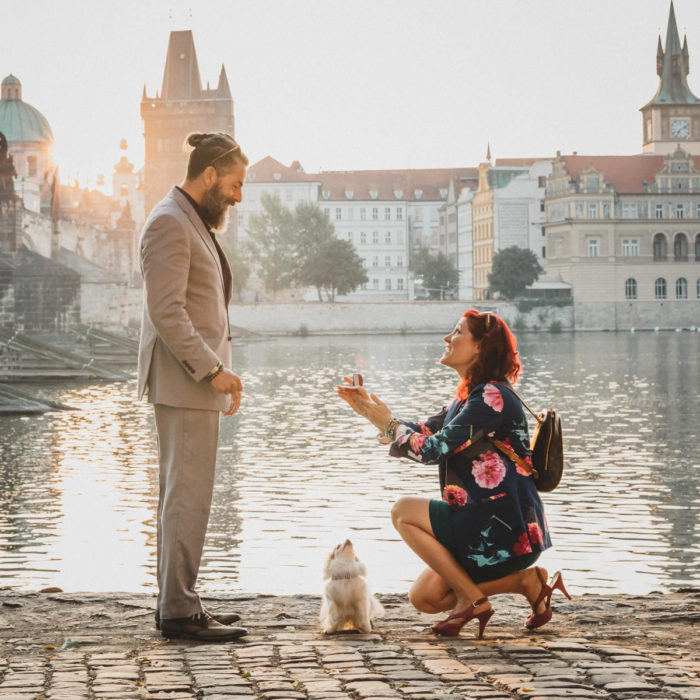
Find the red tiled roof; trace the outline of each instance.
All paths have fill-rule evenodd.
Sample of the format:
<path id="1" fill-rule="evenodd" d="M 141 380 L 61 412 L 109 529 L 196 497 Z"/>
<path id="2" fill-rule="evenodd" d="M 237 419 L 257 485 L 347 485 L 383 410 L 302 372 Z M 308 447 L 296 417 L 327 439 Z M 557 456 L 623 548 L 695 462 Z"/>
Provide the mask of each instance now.
<path id="1" fill-rule="evenodd" d="M 447 190 L 452 180 L 455 185 L 455 193 L 457 197 L 464 186 L 476 189 L 478 181 L 478 168 L 444 168 L 445 169 L 399 170 L 330 171 L 320 173 L 322 200 L 342 200 L 347 201 L 346 190 L 353 192 L 353 200 L 370 200 L 375 199 L 379 201 L 396 200 L 418 200 L 437 201 L 445 199 L 440 192 L 441 189 Z M 420 199 L 416 197 L 416 189 L 421 191 Z M 376 197 L 370 196 L 370 191 L 376 191 Z M 328 197 L 323 196 L 324 191 L 329 193 Z M 397 197 L 399 190 L 402 194 Z"/>
<path id="2" fill-rule="evenodd" d="M 570 155 L 562 157 L 571 176 L 578 178 L 583 171 L 592 168 L 602 173 L 603 180 L 609 182 L 614 191 L 621 193 L 640 193 L 644 191 L 643 181 L 646 181 L 650 185 L 654 183 L 656 174 L 663 169 L 665 157 L 661 155 L 643 154 L 642 155 L 620 156 L 598 156 Z M 696 168 L 700 168 L 700 157 L 694 157 L 694 164 Z"/>
<path id="3" fill-rule="evenodd" d="M 554 157 L 548 157 L 515 158 L 497 158 L 495 161 L 495 166 L 512 167 L 531 167 L 534 163 L 539 162 L 553 161 Z"/>
<path id="4" fill-rule="evenodd" d="M 393 170 L 324 171 L 315 174 L 305 173 L 297 161 L 290 166 L 285 166 L 270 155 L 250 166 L 247 178 L 249 182 L 296 182 L 311 181 L 320 183 L 319 198 L 323 201 L 349 201 L 345 191 L 353 191 L 353 200 L 384 201 L 397 199 L 395 192 L 401 191 L 401 200 L 416 200 L 415 190 L 421 190 L 421 200 L 442 200 L 440 189 L 448 189 L 451 179 L 455 184 L 455 192 L 457 197 L 464 186 L 476 189 L 478 181 L 478 168 L 457 168 Z M 370 191 L 376 191 L 376 198 L 370 197 Z M 328 192 L 328 197 L 323 197 L 323 191 Z"/>

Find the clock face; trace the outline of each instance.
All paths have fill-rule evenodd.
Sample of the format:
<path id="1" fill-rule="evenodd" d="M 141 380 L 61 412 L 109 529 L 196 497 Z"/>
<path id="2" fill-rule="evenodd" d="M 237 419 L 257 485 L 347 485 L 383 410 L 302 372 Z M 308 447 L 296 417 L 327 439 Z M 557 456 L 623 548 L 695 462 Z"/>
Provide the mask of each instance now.
<path id="1" fill-rule="evenodd" d="M 688 119 L 673 119 L 671 122 L 670 130 L 673 137 L 681 139 L 687 139 L 689 136 L 690 124 Z"/>

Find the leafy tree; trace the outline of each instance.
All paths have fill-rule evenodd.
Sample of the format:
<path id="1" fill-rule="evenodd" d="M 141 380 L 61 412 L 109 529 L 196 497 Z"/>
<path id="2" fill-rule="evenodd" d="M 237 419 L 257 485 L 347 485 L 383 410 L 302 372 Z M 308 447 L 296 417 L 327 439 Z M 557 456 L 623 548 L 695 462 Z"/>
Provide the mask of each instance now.
<path id="1" fill-rule="evenodd" d="M 412 268 L 415 275 L 422 278 L 423 286 L 428 292 L 431 299 L 439 299 L 444 298 L 444 291 L 448 289 L 456 289 L 459 279 L 459 273 L 454 264 L 444 253 L 440 252 L 436 255 L 431 254 L 428 248 L 421 248 L 413 255 Z"/>
<path id="2" fill-rule="evenodd" d="M 234 249 L 223 240 L 220 243 L 225 253 L 230 265 L 232 273 L 232 280 L 233 294 L 240 300 L 251 273 L 249 254 L 244 248 L 240 246 Z"/>
<path id="3" fill-rule="evenodd" d="M 298 203 L 294 215 L 294 221 L 297 233 L 297 243 L 296 247 L 298 258 L 296 279 L 301 285 L 316 287 L 319 301 L 323 300 L 322 291 L 325 291 L 327 300 L 334 301 L 336 296 L 350 293 L 368 280 L 361 259 L 349 242 L 337 239 L 334 234 L 334 228 L 327 216 L 314 203 Z"/>
<path id="4" fill-rule="evenodd" d="M 524 249 L 517 246 L 511 246 L 495 253 L 492 263 L 492 270 L 488 277 L 491 290 L 500 294 L 507 299 L 513 299 L 522 294 L 527 286 L 536 281 L 543 270 L 534 252 L 529 249 Z"/>
<path id="5" fill-rule="evenodd" d="M 291 287 L 294 283 L 297 264 L 297 254 L 295 237 L 294 213 L 282 205 L 278 195 L 272 196 L 265 192 L 261 198 L 264 211 L 250 215 L 249 233 L 247 249 L 253 262 L 257 264 L 260 276 L 268 291 L 276 292 Z"/>

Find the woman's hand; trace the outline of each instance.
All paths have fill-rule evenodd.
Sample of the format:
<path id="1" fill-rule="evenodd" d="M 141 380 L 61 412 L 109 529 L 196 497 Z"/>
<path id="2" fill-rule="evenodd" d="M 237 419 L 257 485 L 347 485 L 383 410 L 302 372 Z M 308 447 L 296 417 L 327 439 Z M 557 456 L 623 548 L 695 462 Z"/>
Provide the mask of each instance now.
<path id="1" fill-rule="evenodd" d="M 391 418 L 391 412 L 387 405 L 380 400 L 375 394 L 367 392 L 365 388 L 361 386 L 353 386 L 352 379 L 347 376 L 343 378 L 347 385 L 337 385 L 336 389 L 340 398 L 347 402 L 354 411 L 365 418 L 380 430 L 384 432 L 389 425 Z"/>

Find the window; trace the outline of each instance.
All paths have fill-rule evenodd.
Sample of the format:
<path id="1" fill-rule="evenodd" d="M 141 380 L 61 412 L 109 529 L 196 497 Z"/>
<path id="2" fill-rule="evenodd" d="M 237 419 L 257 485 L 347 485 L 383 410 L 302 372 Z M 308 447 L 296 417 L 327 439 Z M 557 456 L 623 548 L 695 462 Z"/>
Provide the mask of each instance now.
<path id="1" fill-rule="evenodd" d="M 697 204 L 696 207 L 696 218 L 700 218 L 700 204 Z"/>
<path id="2" fill-rule="evenodd" d="M 391 278 L 386 278 L 385 281 L 385 290 L 390 291 L 392 290 L 392 282 Z"/>
<path id="3" fill-rule="evenodd" d="M 546 235 L 545 228 L 543 225 L 541 228 L 541 235 L 544 237 Z"/>
<path id="4" fill-rule="evenodd" d="M 398 267 L 403 267 L 403 257 L 400 253 L 398 256 L 397 254 L 396 265 Z"/>
<path id="5" fill-rule="evenodd" d="M 391 257 L 390 255 L 386 255 L 385 258 L 385 267 L 391 267 Z"/>
<path id="6" fill-rule="evenodd" d="M 597 219 L 598 215 L 598 208 L 597 203 L 589 203 L 588 206 L 588 218 L 591 219 Z"/>
<path id="7" fill-rule="evenodd" d="M 603 205 L 603 218 L 608 219 L 610 218 L 610 203 L 608 202 L 604 202 Z"/>
<path id="8" fill-rule="evenodd" d="M 666 299 L 666 280 L 663 278 L 659 278 L 655 280 L 654 297 L 656 299 Z"/>
<path id="9" fill-rule="evenodd" d="M 583 218 L 583 207 L 582 203 L 576 203 L 576 216 L 575 218 L 579 219 Z"/>
<path id="10" fill-rule="evenodd" d="M 129 193 L 129 189 L 127 184 L 122 184 L 120 187 L 120 196 L 123 197 L 128 197 Z"/>
<path id="11" fill-rule="evenodd" d="M 378 290 L 379 288 L 379 279 L 377 278 L 373 278 L 372 283 L 372 285 L 373 289 Z"/>
<path id="12" fill-rule="evenodd" d="M 538 188 L 542 188 L 546 187 L 546 183 L 547 177 L 545 176 L 538 176 Z"/>
<path id="13" fill-rule="evenodd" d="M 337 220 L 341 220 L 342 216 L 342 212 L 341 208 L 336 208 L 335 211 L 335 219 Z"/>
<path id="14" fill-rule="evenodd" d="M 388 232 L 385 232 L 385 244 L 391 244 L 392 240 L 392 236 L 390 231 L 386 231 Z"/>
<path id="15" fill-rule="evenodd" d="M 362 231 L 361 233 L 360 231 L 360 243 L 362 244 L 366 244 L 367 242 L 367 237 L 366 232 Z"/>
<path id="16" fill-rule="evenodd" d="M 545 210 L 545 202 L 546 201 L 542 200 L 540 202 L 540 212 L 544 212 Z"/>
<path id="17" fill-rule="evenodd" d="M 623 203 L 623 219 L 632 219 L 637 218 L 637 207 L 636 203 Z"/>
<path id="18" fill-rule="evenodd" d="M 352 243 L 353 241 L 353 234 L 350 230 L 348 233 L 347 231 L 347 238 L 348 242 Z"/>
<path id="19" fill-rule="evenodd" d="M 688 284 L 686 278 L 680 278 L 676 280 L 675 288 L 676 294 L 676 299 L 688 299 Z"/>
<path id="20" fill-rule="evenodd" d="M 623 239 L 622 244 L 622 256 L 631 256 L 633 257 L 638 256 L 638 243 L 637 239 Z"/>
<path id="21" fill-rule="evenodd" d="M 375 255 L 374 257 L 373 255 L 372 267 L 378 267 L 379 265 L 379 256 Z"/>
<path id="22" fill-rule="evenodd" d="M 372 234 L 372 243 L 375 245 L 377 245 L 379 241 L 379 235 L 377 231 L 374 231 Z"/>
<path id="23" fill-rule="evenodd" d="M 696 286 L 697 287 L 696 294 L 697 298 L 700 299 L 700 277 L 697 281 Z"/>
<path id="24" fill-rule="evenodd" d="M 654 234 L 653 243 L 653 257 L 655 261 L 661 261 L 666 260 L 667 256 L 667 243 L 665 235 L 661 233 Z"/>
<path id="25" fill-rule="evenodd" d="M 662 219 L 663 217 L 663 204 L 656 204 L 655 207 L 655 218 L 658 219 Z"/>
<path id="26" fill-rule="evenodd" d="M 599 178 L 596 176 L 589 176 L 585 178 L 585 183 L 586 191 L 591 192 L 597 192 L 599 188 Z"/>
<path id="27" fill-rule="evenodd" d="M 599 250 L 599 243 L 597 239 L 589 239 L 588 244 L 588 253 L 589 257 L 597 257 Z"/>
<path id="28" fill-rule="evenodd" d="M 683 233 L 677 233 L 674 238 L 674 260 L 679 261 L 688 261 L 688 243 L 686 235 Z"/>
<path id="29" fill-rule="evenodd" d="M 631 300 L 632 299 L 637 299 L 637 284 L 636 279 L 630 278 L 625 281 L 625 299 Z"/>
<path id="30" fill-rule="evenodd" d="M 396 211 L 396 220 L 399 221 L 403 219 L 403 211 L 401 208 L 397 208 Z"/>
<path id="31" fill-rule="evenodd" d="M 386 207 L 385 210 L 385 220 L 391 220 L 391 209 L 390 207 Z"/>
<path id="32" fill-rule="evenodd" d="M 374 220 L 378 220 L 378 211 L 379 211 L 377 207 L 373 207 L 375 208 L 372 208 L 372 219 Z"/>
<path id="33" fill-rule="evenodd" d="M 26 160 L 27 172 L 27 177 L 36 177 L 38 168 L 37 167 L 37 156 L 28 156 Z"/>
<path id="34" fill-rule="evenodd" d="M 682 203 L 677 203 L 676 206 L 676 218 L 679 219 L 683 219 L 684 217 L 684 207 Z"/>
<path id="35" fill-rule="evenodd" d="M 360 208 L 360 220 L 366 220 L 366 209 L 364 208 Z"/>
<path id="36" fill-rule="evenodd" d="M 694 245 L 695 251 L 695 262 L 700 261 L 700 233 L 696 234 L 695 241 L 695 247 Z"/>
<path id="37" fill-rule="evenodd" d="M 323 209 L 324 215 L 325 213 L 326 218 L 330 219 L 330 210 L 328 207 L 324 207 Z"/>
<path id="38" fill-rule="evenodd" d="M 404 282 L 403 278 L 399 278 L 398 280 L 397 278 L 397 289 L 400 291 L 404 289 Z"/>
<path id="39" fill-rule="evenodd" d="M 542 252 L 541 256 L 544 260 L 546 257 L 546 246 L 542 246 Z"/>

